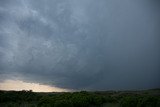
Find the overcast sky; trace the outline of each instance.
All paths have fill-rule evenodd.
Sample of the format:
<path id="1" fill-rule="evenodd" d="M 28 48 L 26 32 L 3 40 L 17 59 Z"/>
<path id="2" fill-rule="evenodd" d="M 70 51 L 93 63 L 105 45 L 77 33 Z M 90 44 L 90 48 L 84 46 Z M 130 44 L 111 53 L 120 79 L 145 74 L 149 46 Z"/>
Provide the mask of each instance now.
<path id="1" fill-rule="evenodd" d="M 10 79 L 18 79 L 27 82 L 45 84 L 62 88 L 81 90 L 104 90 L 139 89 L 160 88 L 160 4 L 159 0 L 0 0 L 0 82 Z"/>

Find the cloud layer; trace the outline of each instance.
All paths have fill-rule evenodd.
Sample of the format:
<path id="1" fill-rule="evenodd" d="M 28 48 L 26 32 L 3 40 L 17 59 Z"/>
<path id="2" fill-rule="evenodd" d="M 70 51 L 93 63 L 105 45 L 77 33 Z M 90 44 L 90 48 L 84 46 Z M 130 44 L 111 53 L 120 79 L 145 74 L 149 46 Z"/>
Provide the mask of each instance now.
<path id="1" fill-rule="evenodd" d="M 139 1 L 127 0 L 116 1 L 110 0 L 103 0 L 99 1 L 95 0 L 41 0 L 37 1 L 29 0 L 1 0 L 0 3 L 0 76 L 1 80 L 14 78 L 18 78 L 26 81 L 52 85 L 59 87 L 73 89 L 103 90 L 110 89 L 134 89 L 155 88 L 160 87 L 159 83 L 160 81 L 160 49 L 159 45 L 160 35 L 160 20 L 159 3 L 158 1 L 144 0 Z"/>

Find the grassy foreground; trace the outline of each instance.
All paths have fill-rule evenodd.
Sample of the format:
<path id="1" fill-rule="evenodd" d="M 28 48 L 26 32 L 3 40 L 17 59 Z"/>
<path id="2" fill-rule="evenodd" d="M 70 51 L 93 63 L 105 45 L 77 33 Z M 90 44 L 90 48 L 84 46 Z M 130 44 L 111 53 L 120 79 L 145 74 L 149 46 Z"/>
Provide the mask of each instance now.
<path id="1" fill-rule="evenodd" d="M 89 92 L 85 91 L 77 92 L 65 92 L 57 93 L 53 92 L 49 93 L 38 93 L 30 91 L 0 91 L 0 107 L 160 107 L 160 89 L 151 89 L 153 90 L 133 91 L 103 91 Z"/>

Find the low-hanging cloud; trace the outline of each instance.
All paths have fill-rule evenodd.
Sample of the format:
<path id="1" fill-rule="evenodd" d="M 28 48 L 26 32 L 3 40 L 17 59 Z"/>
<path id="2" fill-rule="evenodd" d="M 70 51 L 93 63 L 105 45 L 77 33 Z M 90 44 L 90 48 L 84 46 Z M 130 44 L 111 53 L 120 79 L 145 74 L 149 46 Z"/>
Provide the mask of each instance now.
<path id="1" fill-rule="evenodd" d="M 159 29 L 160 25 L 159 1 L 143 0 L 139 1 L 127 0 L 100 0 L 102 1 L 94 0 L 40 0 L 36 1 L 30 0 L 1 0 L 0 3 L 0 76 L 1 80 L 12 78 L 19 78 L 25 81 L 35 82 L 52 85 L 59 87 L 73 89 L 103 90 L 108 89 L 134 89 L 155 88 L 160 87 L 160 49 L 159 47 L 160 33 Z"/>

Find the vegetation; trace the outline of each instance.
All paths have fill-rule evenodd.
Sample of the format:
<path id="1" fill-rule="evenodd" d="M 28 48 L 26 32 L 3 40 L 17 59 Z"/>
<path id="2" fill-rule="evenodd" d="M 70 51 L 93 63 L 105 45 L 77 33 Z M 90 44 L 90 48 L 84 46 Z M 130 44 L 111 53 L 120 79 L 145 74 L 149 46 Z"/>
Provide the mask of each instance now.
<path id="1" fill-rule="evenodd" d="M 56 92 L 48 93 L 37 93 L 30 91 L 0 91 L 0 107 L 160 107 L 160 90 L 158 89 L 154 90 L 140 91 L 110 91 L 88 92 L 84 91 L 78 92 L 72 92 L 54 93 Z"/>

